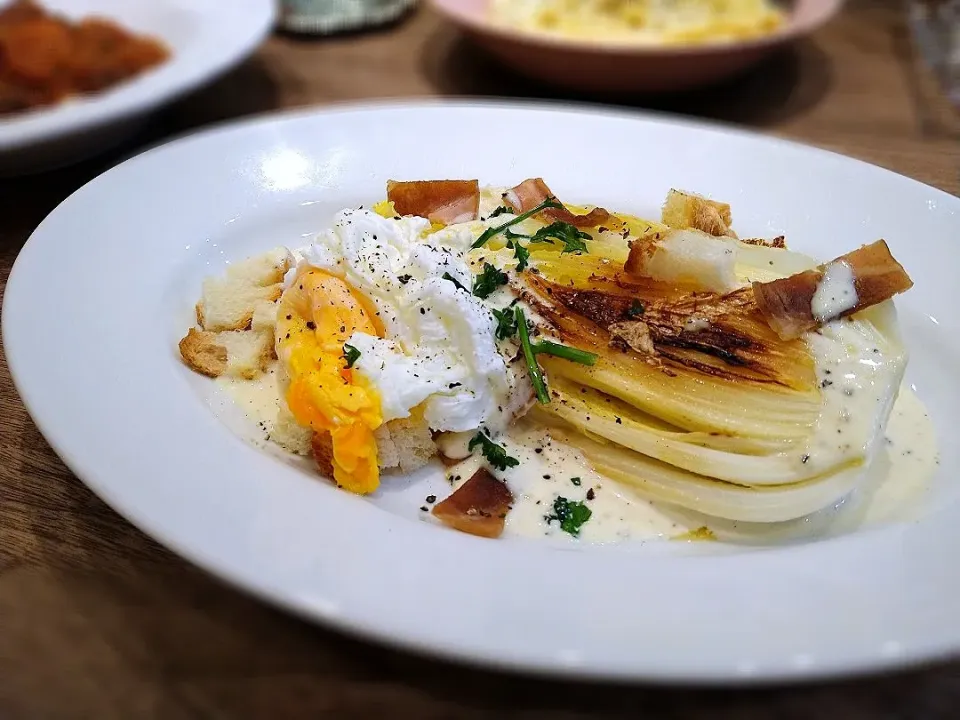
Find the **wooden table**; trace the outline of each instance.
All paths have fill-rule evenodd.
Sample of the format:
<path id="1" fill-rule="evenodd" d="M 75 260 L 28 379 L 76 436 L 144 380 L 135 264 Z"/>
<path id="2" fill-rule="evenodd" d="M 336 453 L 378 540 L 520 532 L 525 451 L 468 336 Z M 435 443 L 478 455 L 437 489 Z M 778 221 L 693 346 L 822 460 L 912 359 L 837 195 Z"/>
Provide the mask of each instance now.
<path id="1" fill-rule="evenodd" d="M 0 718 L 426 718 L 576 718 L 599 717 L 692 718 L 952 718 L 960 716 L 960 663 L 913 671 L 896 676 L 798 689 L 727 692 L 605 687 L 547 682 L 461 668 L 367 645 L 292 619 L 226 587 L 178 559 L 118 517 L 71 475 L 41 437 L 16 396 L 4 361 L 0 377 Z M 606 99 L 613 102 L 720 119 L 811 142 L 877 163 L 954 193 L 960 192 L 960 123 L 912 57 L 898 2 L 852 1 L 842 18 L 807 42 L 740 80 L 708 91 L 664 99 Z M 388 96 L 485 95 L 564 97 L 509 76 L 445 27 L 430 12 L 424 10 L 386 31 L 321 41 L 274 37 L 251 61 L 225 79 L 171 108 L 138 141 L 112 156 L 45 176 L 0 182 L 0 269 L 4 283 L 18 250 L 41 218 L 84 182 L 148 142 L 216 120 L 277 108 Z"/>

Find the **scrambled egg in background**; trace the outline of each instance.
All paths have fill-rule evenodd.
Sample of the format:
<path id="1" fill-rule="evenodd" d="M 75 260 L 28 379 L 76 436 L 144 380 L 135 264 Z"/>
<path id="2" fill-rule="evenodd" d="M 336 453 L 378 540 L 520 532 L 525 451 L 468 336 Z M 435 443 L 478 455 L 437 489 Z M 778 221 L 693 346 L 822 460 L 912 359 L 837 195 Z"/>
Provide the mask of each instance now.
<path id="1" fill-rule="evenodd" d="M 772 0 L 494 0 L 492 4 L 493 17 L 496 21 L 519 29 L 603 41 L 631 41 L 644 44 L 666 44 L 679 45 L 743 39 L 760 36 L 776 31 L 785 22 L 785 15 Z"/>

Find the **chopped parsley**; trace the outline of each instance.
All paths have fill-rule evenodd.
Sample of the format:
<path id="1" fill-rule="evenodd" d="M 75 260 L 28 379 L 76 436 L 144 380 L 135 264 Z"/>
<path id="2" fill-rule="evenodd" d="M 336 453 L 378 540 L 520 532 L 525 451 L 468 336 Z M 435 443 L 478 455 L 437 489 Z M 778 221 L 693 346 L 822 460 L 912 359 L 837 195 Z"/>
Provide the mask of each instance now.
<path id="1" fill-rule="evenodd" d="M 352 368 L 356 362 L 361 356 L 361 352 L 355 347 L 349 344 L 344 344 L 343 349 L 343 356 L 346 361 L 346 368 Z"/>
<path id="2" fill-rule="evenodd" d="M 532 209 L 519 215 L 508 221 L 500 225 L 486 229 L 473 244 L 471 249 L 476 249 L 482 247 L 488 241 L 497 235 L 511 227 L 547 209 L 554 208 L 563 208 L 562 204 L 551 196 Z"/>
<path id="3" fill-rule="evenodd" d="M 514 313 L 509 307 L 503 310 L 492 309 L 492 312 L 497 322 L 495 333 L 496 338 L 500 340 L 505 340 L 511 338 L 517 333 L 518 329 L 516 318 Z"/>
<path id="4" fill-rule="evenodd" d="M 530 239 L 532 243 L 552 243 L 556 240 L 560 240 L 565 245 L 560 254 L 571 252 L 577 254 L 589 252 L 584 241 L 592 239 L 592 236 L 569 223 L 558 221 L 538 230 Z"/>
<path id="5" fill-rule="evenodd" d="M 581 527 L 592 517 L 592 511 L 582 502 L 569 500 L 559 495 L 554 502 L 552 514 L 543 517 L 549 523 L 555 521 L 559 522 L 561 529 L 575 537 L 579 536 Z"/>
<path id="6" fill-rule="evenodd" d="M 511 214 L 514 212 L 511 208 L 504 206 L 499 206 L 487 217 L 490 219 L 497 217 L 503 214 Z"/>
<path id="7" fill-rule="evenodd" d="M 645 308 L 639 300 L 634 299 L 629 308 L 625 312 L 626 316 L 631 319 L 634 319 L 644 314 Z"/>
<path id="8" fill-rule="evenodd" d="M 452 282 L 458 289 L 466 291 L 466 288 L 455 278 L 448 272 L 444 272 L 441 278 Z"/>
<path id="9" fill-rule="evenodd" d="M 497 288 L 507 283 L 508 279 L 507 275 L 503 272 L 489 263 L 485 263 L 482 271 L 475 280 L 473 290 L 473 295 L 482 299 L 489 297 Z"/>
<path id="10" fill-rule="evenodd" d="M 578 487 L 581 486 L 581 478 L 579 477 L 573 477 L 572 479 L 571 477 L 571 482 L 573 485 Z"/>
<path id="11" fill-rule="evenodd" d="M 506 247 L 514 250 L 514 255 L 518 262 L 516 269 L 518 272 L 522 272 L 527 268 L 530 253 L 531 252 L 518 241 L 520 240 L 512 239 L 507 242 Z"/>
<path id="12" fill-rule="evenodd" d="M 397 279 L 402 285 L 406 285 L 412 279 L 412 275 L 408 274 L 400 275 Z"/>
<path id="13" fill-rule="evenodd" d="M 491 466 L 502 471 L 515 466 L 519 465 L 519 460 L 508 455 L 504 447 L 493 442 L 485 432 L 481 430 L 472 438 L 468 446 L 468 450 L 472 452 L 475 447 L 479 446 L 483 455 Z"/>

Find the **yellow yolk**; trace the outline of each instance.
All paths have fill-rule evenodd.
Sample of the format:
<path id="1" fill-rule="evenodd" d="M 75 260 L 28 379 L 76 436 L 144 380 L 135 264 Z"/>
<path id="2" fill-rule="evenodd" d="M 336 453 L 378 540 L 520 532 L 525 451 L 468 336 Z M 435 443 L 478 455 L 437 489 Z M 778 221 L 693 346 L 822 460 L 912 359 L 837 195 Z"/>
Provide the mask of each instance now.
<path id="1" fill-rule="evenodd" d="M 374 388 L 365 385 L 356 374 L 346 367 L 344 345 L 356 331 L 382 337 L 383 329 L 371 304 L 343 280 L 321 270 L 309 269 L 300 273 L 281 298 L 278 313 L 278 355 L 291 380 L 287 393 L 288 406 L 298 423 L 319 433 L 329 433 L 332 439 L 334 480 L 346 489 L 362 494 L 373 492 L 379 486 L 379 468 L 374 430 L 382 424 L 380 400 Z"/>

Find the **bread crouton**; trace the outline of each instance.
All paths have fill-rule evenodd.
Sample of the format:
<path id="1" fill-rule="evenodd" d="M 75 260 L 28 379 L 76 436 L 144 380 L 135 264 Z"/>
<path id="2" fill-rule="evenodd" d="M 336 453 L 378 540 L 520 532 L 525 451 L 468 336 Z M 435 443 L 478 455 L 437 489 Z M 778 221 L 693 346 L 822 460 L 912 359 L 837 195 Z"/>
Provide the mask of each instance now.
<path id="1" fill-rule="evenodd" d="M 404 473 L 410 473 L 426 465 L 438 452 L 427 424 L 421 419 L 412 417 L 404 419 L 396 419 L 382 425 L 374 433 L 377 444 L 379 469 L 383 472 L 398 470 Z M 319 473 L 329 478 L 333 478 L 333 451 L 330 433 L 315 433 L 311 441 L 311 448 Z M 275 432 L 271 438 L 276 439 Z"/>
<path id="2" fill-rule="evenodd" d="M 272 334 L 275 332 L 277 321 L 277 310 L 278 306 L 275 301 L 260 300 L 256 304 L 253 311 L 251 323 L 251 329 L 255 331 L 264 331 Z"/>
<path id="3" fill-rule="evenodd" d="M 298 455 L 307 456 L 311 455 L 312 442 L 314 433 L 312 429 L 301 426 L 295 419 L 285 402 L 281 402 L 275 423 L 270 431 L 270 439 L 288 452 Z"/>
<path id="4" fill-rule="evenodd" d="M 251 379 L 257 377 L 267 366 L 274 357 L 273 332 L 253 331 L 227 331 L 218 333 L 190 328 L 187 334 L 179 343 L 181 355 L 187 364 L 196 371 L 213 378 L 225 375 Z"/>
<path id="5" fill-rule="evenodd" d="M 374 432 L 378 445 L 379 463 L 382 470 L 398 469 L 404 473 L 410 473 L 426 465 L 437 453 L 437 447 L 433 440 L 429 428 L 421 418 L 412 417 L 408 418 L 399 418 L 386 423 Z"/>
<path id="6" fill-rule="evenodd" d="M 263 255 L 250 258 L 229 267 L 224 276 L 207 278 L 203 283 L 202 297 L 196 307 L 197 322 L 206 331 L 242 330 L 251 327 L 256 308 L 262 303 L 276 301 L 282 293 L 282 278 L 292 264 L 294 260 L 286 248 L 278 248 Z"/>
<path id="7" fill-rule="evenodd" d="M 217 342 L 217 334 L 209 331 L 199 331 L 194 328 L 190 328 L 187 334 L 179 343 L 180 353 L 186 363 L 194 370 L 207 376 L 217 378 L 225 372 L 227 364 L 227 348 Z"/>
<path id="8" fill-rule="evenodd" d="M 731 228 L 732 222 L 731 210 L 729 204 L 718 202 L 693 194 L 671 189 L 668 194 L 662 210 L 662 222 L 669 227 L 677 229 L 696 229 L 714 236 L 737 237 Z"/>

